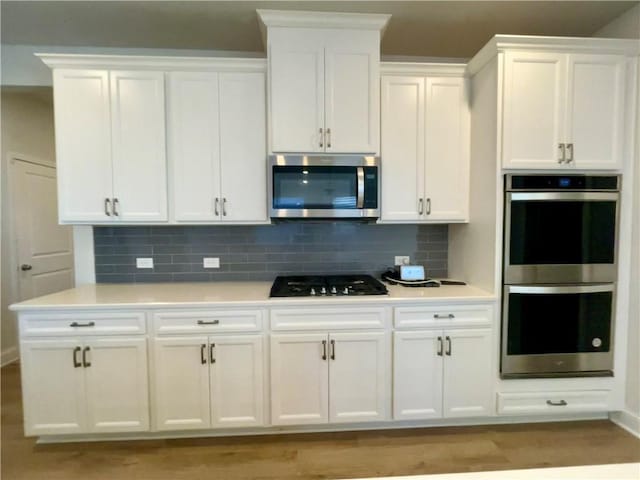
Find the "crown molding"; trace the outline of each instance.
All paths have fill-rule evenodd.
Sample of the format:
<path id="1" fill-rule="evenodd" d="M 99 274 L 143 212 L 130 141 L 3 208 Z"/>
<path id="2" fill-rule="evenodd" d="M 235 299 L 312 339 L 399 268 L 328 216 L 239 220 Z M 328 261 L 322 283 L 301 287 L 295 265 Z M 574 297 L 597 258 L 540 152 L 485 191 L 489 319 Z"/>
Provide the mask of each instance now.
<path id="1" fill-rule="evenodd" d="M 464 76 L 467 65 L 463 63 L 419 62 L 381 62 L 380 67 L 380 71 L 381 75 L 426 75 L 449 76 L 459 77 Z"/>

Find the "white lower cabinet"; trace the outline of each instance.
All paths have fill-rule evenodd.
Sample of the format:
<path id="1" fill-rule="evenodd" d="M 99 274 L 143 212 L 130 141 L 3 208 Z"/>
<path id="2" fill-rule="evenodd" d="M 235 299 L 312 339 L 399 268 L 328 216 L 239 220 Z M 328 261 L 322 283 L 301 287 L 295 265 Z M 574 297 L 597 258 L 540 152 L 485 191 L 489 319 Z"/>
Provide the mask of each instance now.
<path id="1" fill-rule="evenodd" d="M 271 399 L 272 421 L 273 425 L 291 425 L 375 421 L 388 419 L 390 399 L 389 356 L 389 335 L 385 332 L 340 332 L 336 333 L 284 333 L 271 335 Z"/>
<path id="2" fill-rule="evenodd" d="M 181 337 L 159 337 L 154 340 L 154 371 L 155 427 L 159 430 L 178 430 L 214 428 L 259 426 L 264 424 L 263 401 L 264 396 L 263 355 L 263 335 L 226 335 L 212 336 L 202 335 Z"/>
<path id="3" fill-rule="evenodd" d="M 145 431 L 149 428 L 146 337 L 78 337 L 25 340 L 21 344 L 21 354 L 24 401 L 25 435 L 39 435 L 81 433 L 125 432 Z"/>
<path id="4" fill-rule="evenodd" d="M 425 419 L 445 417 L 461 417 L 490 415 L 492 411 L 492 384 L 491 368 L 492 350 L 491 329 L 463 329 L 408 331 L 398 331 L 394 333 L 394 419 Z"/>

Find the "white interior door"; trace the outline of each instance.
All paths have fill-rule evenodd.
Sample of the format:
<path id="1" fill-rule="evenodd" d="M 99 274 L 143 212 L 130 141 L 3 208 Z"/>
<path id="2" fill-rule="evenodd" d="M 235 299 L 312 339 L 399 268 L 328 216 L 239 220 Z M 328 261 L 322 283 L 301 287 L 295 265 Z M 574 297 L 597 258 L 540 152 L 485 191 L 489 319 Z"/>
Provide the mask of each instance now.
<path id="1" fill-rule="evenodd" d="M 13 221 L 19 283 L 19 300 L 24 300 L 71 288 L 74 284 L 72 227 L 58 225 L 56 206 L 56 172 L 55 168 L 13 159 L 9 162 L 11 166 L 11 200 L 13 207 Z"/>

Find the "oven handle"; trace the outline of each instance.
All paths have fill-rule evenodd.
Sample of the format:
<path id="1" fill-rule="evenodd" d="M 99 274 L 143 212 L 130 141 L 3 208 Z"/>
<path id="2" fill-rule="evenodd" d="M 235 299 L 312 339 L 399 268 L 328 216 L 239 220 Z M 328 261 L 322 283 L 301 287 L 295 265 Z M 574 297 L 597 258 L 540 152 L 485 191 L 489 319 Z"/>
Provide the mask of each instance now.
<path id="1" fill-rule="evenodd" d="M 364 174 L 364 167 L 357 167 L 357 203 L 356 208 L 361 209 L 364 207 L 364 191 L 365 187 Z"/>
<path id="2" fill-rule="evenodd" d="M 600 201 L 604 200 L 617 201 L 619 198 L 619 192 L 586 192 L 566 191 L 564 192 L 509 192 L 507 196 L 507 201 L 582 201 Z"/>
<path id="3" fill-rule="evenodd" d="M 506 294 L 516 293 L 533 294 L 564 294 L 581 293 L 614 292 L 614 285 L 612 282 L 607 284 L 588 285 L 554 286 L 512 285 L 505 285 Z"/>

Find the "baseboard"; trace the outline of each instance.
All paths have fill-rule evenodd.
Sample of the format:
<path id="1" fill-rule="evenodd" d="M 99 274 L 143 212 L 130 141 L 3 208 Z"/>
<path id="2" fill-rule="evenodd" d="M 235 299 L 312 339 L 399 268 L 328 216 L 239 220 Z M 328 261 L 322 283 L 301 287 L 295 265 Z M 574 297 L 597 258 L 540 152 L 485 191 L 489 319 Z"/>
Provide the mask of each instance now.
<path id="1" fill-rule="evenodd" d="M 616 412 L 612 412 L 609 417 L 612 422 L 624 429 L 635 436 L 640 438 L 640 416 L 637 415 L 627 410 Z"/>
<path id="2" fill-rule="evenodd" d="M 19 356 L 18 350 L 16 346 L 14 346 L 2 351 L 0 355 L 0 366 L 4 367 L 5 366 L 14 362 L 18 360 Z"/>

